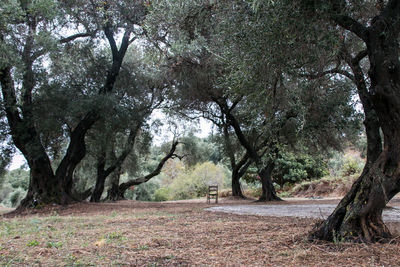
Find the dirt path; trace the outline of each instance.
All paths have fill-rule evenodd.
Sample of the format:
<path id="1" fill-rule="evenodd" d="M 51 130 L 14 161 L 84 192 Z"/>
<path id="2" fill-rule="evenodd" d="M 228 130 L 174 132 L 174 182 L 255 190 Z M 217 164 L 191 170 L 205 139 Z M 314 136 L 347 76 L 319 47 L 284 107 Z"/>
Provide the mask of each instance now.
<path id="1" fill-rule="evenodd" d="M 229 213 L 241 215 L 249 215 L 285 217 L 315 218 L 323 219 L 328 217 L 330 215 L 337 205 L 338 204 L 324 204 L 314 203 L 318 201 L 316 201 L 312 204 L 277 204 L 255 205 L 245 205 L 223 206 L 218 206 L 205 209 L 209 211 Z M 393 204 L 390 208 L 384 210 L 383 214 L 383 218 L 385 222 L 400 222 L 400 207 L 397 202 L 395 207 Z"/>

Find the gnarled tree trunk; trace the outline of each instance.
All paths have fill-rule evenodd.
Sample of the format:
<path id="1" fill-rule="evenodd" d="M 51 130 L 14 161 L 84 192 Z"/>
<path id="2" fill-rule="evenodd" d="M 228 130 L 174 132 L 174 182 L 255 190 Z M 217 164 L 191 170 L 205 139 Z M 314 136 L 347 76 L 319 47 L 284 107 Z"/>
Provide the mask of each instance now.
<path id="1" fill-rule="evenodd" d="M 362 174 L 336 208 L 334 212 L 311 233 L 311 237 L 327 240 L 333 240 L 335 236 L 340 239 L 365 241 L 363 242 L 379 241 L 391 235 L 382 218 L 383 209 L 389 200 L 400 191 L 400 74 L 400 69 L 398 39 L 400 28 L 400 2 L 390 0 L 380 14 L 373 19 L 370 27 L 365 27 L 354 20 L 341 16 L 335 16 L 334 21 L 345 28 L 353 32 L 365 42 L 370 63 L 369 77 L 371 82 L 371 86 L 366 99 L 372 103 L 373 110 L 368 110 L 360 94 L 360 98 L 363 102 L 366 118 L 365 123 L 368 141 L 368 159 Z M 381 128 L 384 138 L 384 150 L 380 149 L 381 145 L 379 134 L 379 127 Z"/>
<path id="2" fill-rule="evenodd" d="M 262 202 L 263 201 L 281 201 L 282 199 L 277 196 L 276 193 L 275 189 L 273 185 L 271 176 L 274 168 L 275 164 L 273 160 L 270 160 L 267 165 L 268 166 L 258 168 L 257 172 L 261 180 L 262 188 L 262 195 L 260 196 L 258 201 Z"/>
<path id="3" fill-rule="evenodd" d="M 121 167 L 115 170 L 112 175 L 110 187 L 107 193 L 107 195 L 106 199 L 112 201 L 116 201 L 124 199 L 124 195 L 125 191 L 123 192 L 120 193 L 119 189 L 119 185 L 121 172 Z"/>
<path id="4" fill-rule="evenodd" d="M 236 197 L 245 198 L 243 194 L 240 182 L 240 175 L 239 177 L 238 173 L 232 172 L 232 196 Z"/>
<path id="5" fill-rule="evenodd" d="M 236 197 L 245 198 L 243 194 L 240 182 L 240 179 L 246 172 L 251 163 L 248 152 L 247 152 L 237 164 L 236 161 L 235 153 L 230 140 L 229 125 L 224 120 L 223 125 L 223 129 L 225 145 L 226 151 L 229 157 L 232 170 L 231 178 L 232 184 L 232 196 Z"/>

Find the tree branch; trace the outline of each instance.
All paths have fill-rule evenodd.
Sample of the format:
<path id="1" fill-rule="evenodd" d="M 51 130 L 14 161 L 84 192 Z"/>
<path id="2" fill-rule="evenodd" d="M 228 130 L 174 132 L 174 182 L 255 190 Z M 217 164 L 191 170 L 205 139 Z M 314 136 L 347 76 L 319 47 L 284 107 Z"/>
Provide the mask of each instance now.
<path id="1" fill-rule="evenodd" d="M 352 60 L 353 65 L 354 64 L 358 64 L 361 60 L 367 56 L 368 56 L 368 51 L 366 50 L 362 50 L 364 51 L 360 51 Z"/>
<path id="2" fill-rule="evenodd" d="M 91 37 L 95 35 L 96 31 L 94 31 L 92 32 L 79 33 L 60 39 L 58 42 L 61 44 L 67 43 L 71 41 L 75 40 L 79 38 L 87 37 Z"/>
<path id="3" fill-rule="evenodd" d="M 171 148 L 169 152 L 159 163 L 155 170 L 152 172 L 143 177 L 132 180 L 122 184 L 119 186 L 120 192 L 124 192 L 127 189 L 132 186 L 137 185 L 144 183 L 148 181 L 152 178 L 160 174 L 162 169 L 164 165 L 168 160 L 169 159 L 175 155 L 174 153 L 177 147 L 177 145 L 181 142 L 175 141 L 174 140 Z"/>
<path id="4" fill-rule="evenodd" d="M 344 70 L 337 67 L 332 69 L 318 73 L 305 73 L 299 74 L 300 77 L 304 77 L 310 79 L 316 79 L 321 78 L 326 75 L 331 74 L 339 74 L 344 76 L 348 78 L 353 81 L 354 81 L 354 76 L 350 73 Z"/>
<path id="5" fill-rule="evenodd" d="M 113 32 L 111 28 L 111 24 L 109 23 L 107 23 L 104 27 L 104 32 L 107 39 L 110 45 L 113 58 L 113 60 L 116 60 L 118 57 L 119 53 L 116 42 L 114 37 Z"/>
<path id="6" fill-rule="evenodd" d="M 107 168 L 104 172 L 106 177 L 112 173 L 116 168 L 120 167 L 132 150 L 136 138 L 138 133 L 141 128 L 142 124 L 142 122 L 141 122 L 133 129 L 131 129 L 127 140 L 125 144 L 125 147 L 123 151 L 119 157 L 112 163 L 110 167 Z"/>
<path id="7" fill-rule="evenodd" d="M 367 28 L 363 25 L 357 21 L 346 15 L 336 14 L 331 16 L 331 19 L 335 22 L 340 26 L 347 30 L 352 32 L 355 34 L 364 41 L 367 41 Z"/>

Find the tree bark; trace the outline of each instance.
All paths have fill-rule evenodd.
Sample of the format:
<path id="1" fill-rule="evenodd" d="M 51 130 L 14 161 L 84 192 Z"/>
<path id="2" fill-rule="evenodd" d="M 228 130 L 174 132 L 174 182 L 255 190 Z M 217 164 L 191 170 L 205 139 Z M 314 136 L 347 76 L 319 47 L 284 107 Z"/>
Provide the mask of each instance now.
<path id="1" fill-rule="evenodd" d="M 245 196 L 243 194 L 241 187 L 240 178 L 237 174 L 237 173 L 232 172 L 232 196 L 236 197 L 245 198 Z"/>
<path id="2" fill-rule="evenodd" d="M 17 108 L 17 103 L 15 90 L 10 67 L 7 67 L 0 70 L 0 81 L 5 108 L 14 144 L 22 152 L 26 159 L 31 172 L 30 184 L 27 195 L 20 205 L 27 207 L 32 205 L 34 199 L 37 201 L 43 201 L 49 203 L 60 203 L 60 196 L 57 191 L 62 187 L 54 175 L 47 153 L 41 143 L 39 135 L 37 132 L 32 118 L 31 109 L 26 106 L 23 110 L 24 117 L 22 119 Z M 34 85 L 28 85 L 31 87 Z M 28 105 L 29 103 L 24 104 Z"/>
<path id="3" fill-rule="evenodd" d="M 400 29 L 400 2 L 391 0 L 386 5 L 381 14 L 372 19 L 371 27 L 366 28 L 357 22 L 341 16 L 334 17 L 335 22 L 345 28 L 356 33 L 366 44 L 370 65 L 369 76 L 371 85 L 367 99 L 371 101 L 378 120 L 370 119 L 366 111 L 366 129 L 368 141 L 368 159 L 362 174 L 353 185 L 351 189 L 342 200 L 331 215 L 311 232 L 310 237 L 327 240 L 341 239 L 368 242 L 380 241 L 392 236 L 382 219 L 382 213 L 385 206 L 390 199 L 400 191 L 400 130 L 398 126 L 400 122 L 400 66 L 397 40 Z M 378 135 L 379 126 L 382 130 L 384 138 L 384 148 L 382 151 Z"/>
<path id="4" fill-rule="evenodd" d="M 119 186 L 121 171 L 121 166 L 114 171 L 112 175 L 111 184 L 109 190 L 108 190 L 106 199 L 112 201 L 116 201 L 124 199 L 124 196 L 125 190 L 122 195 L 120 194 L 119 190 Z"/>
<path id="5" fill-rule="evenodd" d="M 106 158 L 106 145 L 105 143 L 102 147 L 102 152 L 101 150 L 100 154 L 97 159 L 97 175 L 96 180 L 95 187 L 91 196 L 90 201 L 91 202 L 99 202 L 101 198 L 104 188 L 106 178 L 107 178 L 105 170 Z"/>
<path id="6" fill-rule="evenodd" d="M 276 193 L 275 189 L 273 185 L 271 176 L 274 168 L 275 166 L 275 162 L 274 160 L 270 160 L 267 165 L 268 166 L 258 168 L 257 172 L 261 180 L 262 184 L 262 194 L 259 199 L 258 201 L 260 202 L 265 201 L 281 201 L 282 199 L 277 196 Z"/>

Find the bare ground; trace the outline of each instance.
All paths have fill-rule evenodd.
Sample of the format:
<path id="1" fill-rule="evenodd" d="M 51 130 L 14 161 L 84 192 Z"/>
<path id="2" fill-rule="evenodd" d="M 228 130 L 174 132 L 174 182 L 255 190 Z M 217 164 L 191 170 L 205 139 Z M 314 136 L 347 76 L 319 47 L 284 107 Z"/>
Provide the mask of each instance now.
<path id="1" fill-rule="evenodd" d="M 242 215 L 206 211 L 205 208 L 213 207 L 200 200 L 198 202 L 152 203 L 129 201 L 96 204 L 86 203 L 75 204 L 67 207 L 53 206 L 39 210 L 4 216 L 0 220 L 0 266 L 11 266 L 155 266 L 397 266 L 400 261 L 400 246 L 396 239 L 386 244 L 349 244 L 338 241 L 336 244 L 323 242 L 311 243 L 307 241 L 306 233 L 311 229 L 315 219 Z M 251 205 L 264 205 L 250 201 L 225 200 L 220 206 Z M 314 200 L 290 200 L 276 205 L 316 203 Z M 389 227 L 396 232 L 400 227 L 400 223 L 389 223 Z M 317 203 L 337 203 L 337 200 L 322 200 Z"/>

